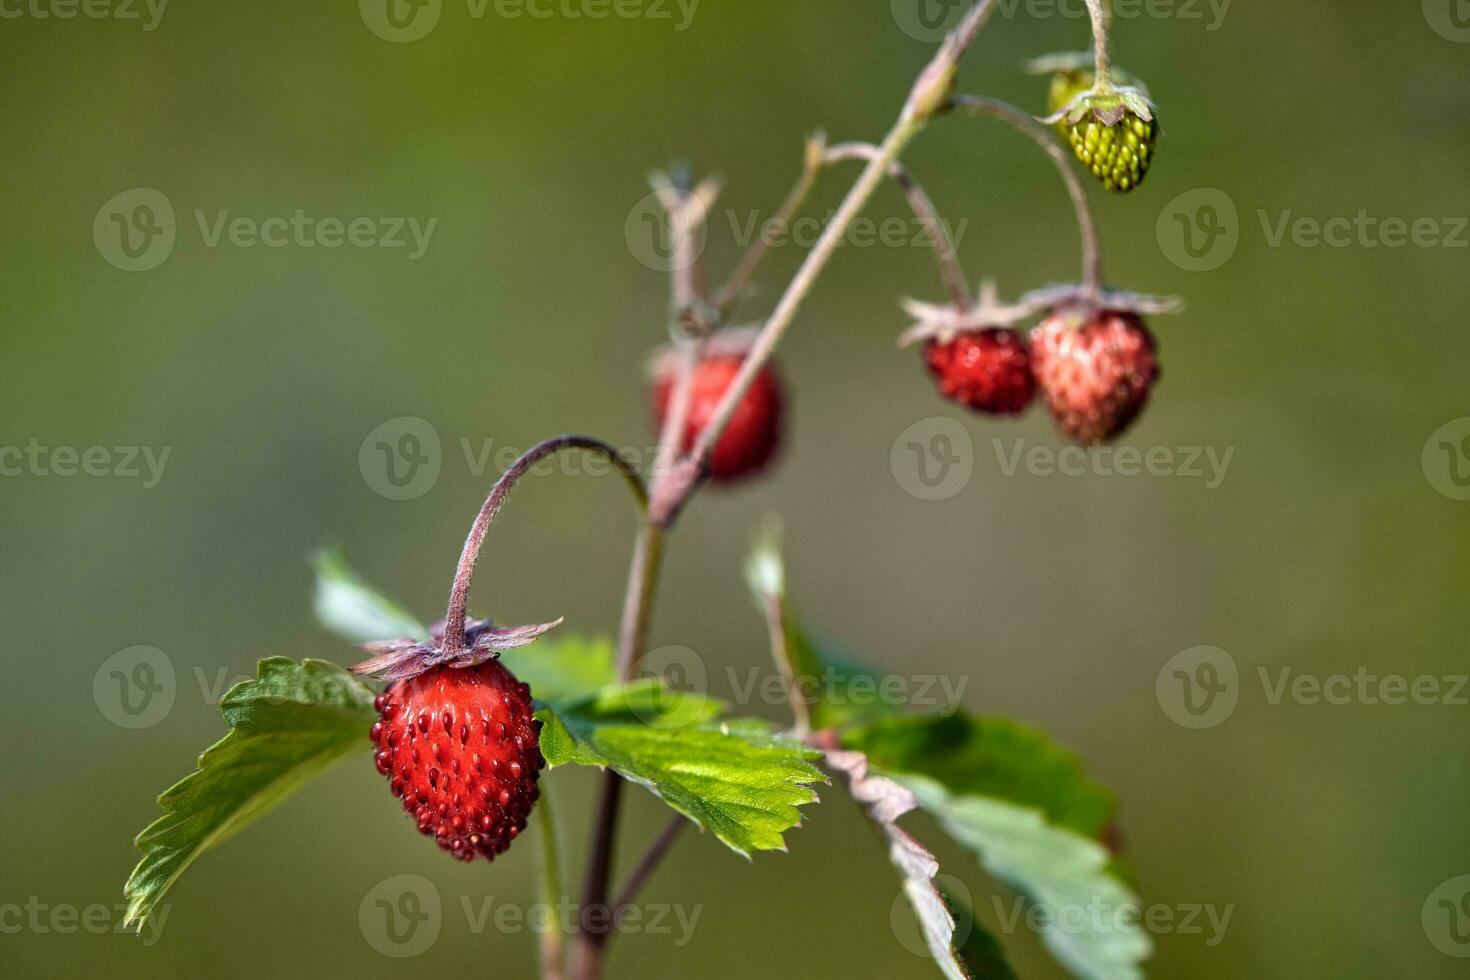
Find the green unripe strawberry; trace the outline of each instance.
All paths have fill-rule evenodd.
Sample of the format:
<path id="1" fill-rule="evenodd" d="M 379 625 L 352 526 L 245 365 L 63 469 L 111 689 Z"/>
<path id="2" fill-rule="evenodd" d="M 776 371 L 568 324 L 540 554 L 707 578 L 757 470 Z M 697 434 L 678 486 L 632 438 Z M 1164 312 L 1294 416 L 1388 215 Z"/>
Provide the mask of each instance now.
<path id="1" fill-rule="evenodd" d="M 1047 115 L 1059 114 L 1076 97 L 1092 87 L 1094 79 L 1093 72 L 1077 69 L 1060 70 L 1053 76 L 1048 94 L 1047 105 Z M 1059 123 L 1057 128 L 1065 134 L 1067 128 Z"/>
<path id="2" fill-rule="evenodd" d="M 1066 127 L 1066 135 L 1077 157 L 1100 180 L 1107 189 L 1116 193 L 1126 193 L 1139 185 L 1148 171 L 1157 138 L 1157 123 L 1153 120 L 1147 120 L 1126 113 L 1118 125 L 1108 126 L 1092 118 Z"/>
<path id="3" fill-rule="evenodd" d="M 1078 159 L 1112 192 L 1125 193 L 1134 189 L 1142 182 L 1152 163 L 1159 131 L 1155 115 L 1145 99 L 1136 90 L 1120 89 L 1103 95 L 1091 90 L 1075 96 L 1055 112 L 1059 124 Z M 1053 92 L 1059 87 L 1054 81 Z"/>

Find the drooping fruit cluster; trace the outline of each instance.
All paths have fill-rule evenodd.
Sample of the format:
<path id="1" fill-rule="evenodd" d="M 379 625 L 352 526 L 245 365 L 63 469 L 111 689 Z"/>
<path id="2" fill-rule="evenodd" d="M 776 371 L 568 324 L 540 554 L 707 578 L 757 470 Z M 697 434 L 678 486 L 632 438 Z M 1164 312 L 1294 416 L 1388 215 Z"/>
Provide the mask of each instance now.
<path id="1" fill-rule="evenodd" d="M 1062 314 L 1051 314 L 1031 334 L 1032 367 L 1040 389 L 1056 424 L 1068 437 L 1085 444 L 1102 443 L 1120 434 L 1141 412 L 1160 373 L 1154 340 L 1141 318 L 1131 312 L 1103 311 L 1076 329 Z"/>
<path id="2" fill-rule="evenodd" d="M 717 481 L 732 481 L 758 472 L 770 462 L 779 447 L 784 409 L 784 392 L 773 362 L 768 362 L 756 376 L 753 384 L 738 404 L 728 426 L 713 447 L 709 464 L 710 478 Z M 712 341 L 708 352 L 695 367 L 689 406 L 680 441 L 681 450 L 688 452 L 711 421 L 720 402 L 744 364 L 745 354 L 727 343 Z M 656 432 L 661 428 L 670 409 L 677 369 L 677 357 L 663 354 L 653 362 L 651 395 Z"/>
<path id="3" fill-rule="evenodd" d="M 523 829 L 539 793 L 537 783 L 544 761 L 539 748 L 540 722 L 533 719 L 530 691 L 496 659 L 471 667 L 437 667 L 414 677 L 393 683 L 375 702 L 381 719 L 372 726 L 376 765 L 419 829 L 455 857 L 469 862 L 478 855 L 490 860 L 506 850 Z"/>
<path id="4" fill-rule="evenodd" d="M 1087 445 L 1105 442 L 1121 433 L 1142 411 L 1159 372 L 1154 339 L 1137 313 L 1104 309 L 1083 321 L 1074 310 L 1053 310 L 1027 337 L 1016 330 L 998 327 L 937 332 L 925 341 L 924 361 L 942 396 L 985 414 L 1006 416 L 1022 414 L 1039 390 L 1059 429 L 1069 438 Z"/>
<path id="5" fill-rule="evenodd" d="M 1002 328 L 988 328 L 959 334 L 950 340 L 930 339 L 924 347 L 924 361 L 944 397 L 977 411 L 997 415 L 1012 415 L 1022 413 L 1033 400 L 1036 387 L 1031 368 L 1030 355 L 1025 339 L 1014 331 Z"/>

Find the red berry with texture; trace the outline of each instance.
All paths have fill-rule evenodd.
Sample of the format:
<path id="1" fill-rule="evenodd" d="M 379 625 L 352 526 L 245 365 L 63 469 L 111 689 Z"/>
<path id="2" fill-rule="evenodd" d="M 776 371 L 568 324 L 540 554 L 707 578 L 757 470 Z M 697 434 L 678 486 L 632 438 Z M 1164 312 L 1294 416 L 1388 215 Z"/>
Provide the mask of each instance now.
<path id="1" fill-rule="evenodd" d="M 930 339 L 924 349 L 924 361 L 943 396 L 976 411 L 1001 415 L 1019 414 L 1029 406 L 1035 396 L 1035 383 L 1031 368 L 1031 358 L 1025 340 L 1014 331 L 997 328 L 961 334 L 948 343 Z"/>
<path id="2" fill-rule="evenodd" d="M 710 462 L 710 475 L 716 481 L 728 481 L 752 474 L 764 468 L 774 456 L 780 441 L 784 398 L 781 383 L 773 367 L 768 363 L 756 376 L 754 383 L 737 406 L 729 425 L 713 447 Z M 695 368 L 688 414 L 681 440 L 682 450 L 689 451 L 699 435 L 711 421 L 720 402 L 744 363 L 744 355 L 720 355 L 706 356 Z M 674 375 L 668 361 L 654 377 L 652 397 L 656 423 L 661 428 L 672 399 Z"/>
<path id="3" fill-rule="evenodd" d="M 1058 427 L 1069 437 L 1085 445 L 1105 442 L 1121 433 L 1140 414 L 1159 375 L 1155 342 L 1141 318 L 1131 313 L 1104 311 L 1076 330 L 1060 314 L 1049 317 L 1034 329 L 1031 336 L 1033 370 L 1044 398 Z"/>
<path id="4" fill-rule="evenodd" d="M 434 837 L 439 846 L 465 862 L 479 855 L 489 860 L 506 850 L 524 827 L 538 795 L 537 780 L 544 761 L 539 749 L 540 722 L 533 719 L 530 689 L 497 660 L 467 668 L 436 667 L 414 678 L 395 682 L 375 701 L 381 718 L 372 728 L 376 765 L 422 833 Z"/>

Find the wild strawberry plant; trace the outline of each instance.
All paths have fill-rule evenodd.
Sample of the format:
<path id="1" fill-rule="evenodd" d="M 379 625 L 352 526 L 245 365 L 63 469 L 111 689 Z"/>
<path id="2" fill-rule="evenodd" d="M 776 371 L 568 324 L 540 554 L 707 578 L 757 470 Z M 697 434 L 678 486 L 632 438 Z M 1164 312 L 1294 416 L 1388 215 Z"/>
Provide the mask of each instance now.
<path id="1" fill-rule="evenodd" d="M 841 781 L 879 828 L 939 972 L 952 979 L 1013 977 L 1002 948 L 954 898 L 938 890 L 936 858 L 900 825 L 918 809 L 1039 911 L 1043 943 L 1075 976 L 1111 980 L 1139 977 L 1151 944 L 1128 911 L 1138 903 L 1111 850 L 1114 805 L 1108 793 L 1086 777 L 1076 759 L 1037 731 L 1004 718 L 918 714 L 845 696 L 844 689 L 877 684 L 873 672 L 828 655 L 792 613 L 778 542 L 764 535 L 747 562 L 747 580 L 768 627 L 775 664 L 789 685 L 790 725 L 732 716 L 717 699 L 672 689 L 660 676 L 639 676 L 665 545 L 679 515 L 705 484 L 747 478 L 766 469 L 780 442 L 784 391 L 772 355 L 850 224 L 885 177 L 898 181 L 929 233 L 948 297 L 944 303 L 905 303 L 916 324 L 899 339 L 924 344 L 924 362 L 943 396 L 984 414 L 1024 412 L 1039 391 L 1063 435 L 1087 444 L 1112 439 L 1141 413 L 1158 373 L 1156 345 L 1142 317 L 1172 310 L 1177 302 L 1104 287 L 1100 244 L 1087 192 L 1048 125 L 1058 128 L 1080 162 L 1112 192 L 1135 190 L 1152 164 L 1158 132 L 1155 111 L 1142 87 L 1111 67 L 1104 0 L 1090 0 L 1093 51 L 1038 59 L 1032 68 L 1051 75 L 1047 117 L 1040 120 L 999 100 L 956 93 L 957 68 L 994 6 L 979 0 L 922 71 L 887 136 L 878 144 L 808 141 L 802 176 L 778 213 L 788 223 L 821 173 L 842 161 L 862 161 L 862 173 L 770 313 L 753 329 L 726 326 L 765 256 L 766 239 L 754 243 L 720 290 L 708 291 L 693 246 L 718 189 L 658 176 L 654 183 L 676 237 L 670 343 L 650 364 L 649 394 L 659 435 L 659 458 L 646 475 L 597 438 L 561 435 L 532 448 L 499 478 L 473 523 L 454 573 L 446 615 L 429 627 L 353 575 L 335 553 L 318 556 L 316 610 L 324 625 L 367 650 L 369 657 L 348 670 L 324 661 L 269 658 L 220 701 L 230 732 L 200 757 L 197 770 L 161 796 L 164 814 L 137 838 L 143 857 L 125 886 L 131 922 L 140 926 L 195 859 L 261 817 L 319 773 L 345 758 L 371 759 L 414 827 L 460 861 L 495 860 L 537 819 L 548 899 L 565 894 L 546 774 L 571 765 L 604 770 L 575 937 L 555 934 L 541 947 L 544 978 L 600 976 L 614 923 L 690 823 L 740 854 L 782 849 L 820 783 Z M 470 586 L 485 538 L 514 485 L 538 462 L 560 451 L 604 456 L 628 486 L 641 517 L 621 623 L 615 640 L 543 636 L 561 622 L 505 628 L 468 616 Z M 1034 289 L 1007 305 L 989 282 L 973 295 L 933 204 L 899 158 L 925 128 L 957 115 L 1001 119 L 1037 142 L 1060 171 L 1082 230 L 1082 281 Z M 674 811 L 668 826 L 613 893 L 614 847 L 622 793 L 629 784 L 649 791 Z M 814 697 L 798 682 L 817 676 L 827 681 Z M 1080 918 L 1066 911 L 1099 908 L 1115 914 Z M 1018 328 L 1033 317 L 1042 321 L 1029 336 Z"/>

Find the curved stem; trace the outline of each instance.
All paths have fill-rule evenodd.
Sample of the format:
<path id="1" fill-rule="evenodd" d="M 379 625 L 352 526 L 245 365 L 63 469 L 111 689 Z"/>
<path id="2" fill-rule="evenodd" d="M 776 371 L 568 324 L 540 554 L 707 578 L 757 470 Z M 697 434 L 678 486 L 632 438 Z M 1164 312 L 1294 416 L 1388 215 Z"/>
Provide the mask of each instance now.
<path id="1" fill-rule="evenodd" d="M 954 242 L 931 199 L 907 169 L 895 159 L 889 166 L 888 174 L 903 190 L 914 212 L 932 243 L 941 278 L 958 308 L 966 308 L 969 304 L 970 296 Z M 851 142 L 832 146 L 825 155 L 824 162 L 830 163 L 853 159 L 873 160 L 878 154 L 879 148 L 869 143 Z"/>
<path id="2" fill-rule="evenodd" d="M 1089 11 L 1094 41 L 1095 65 L 1095 85 L 1104 88 L 1110 85 L 1109 16 L 1106 6 L 1107 0 L 1086 0 Z"/>
<path id="3" fill-rule="evenodd" d="M 470 587 L 481 548 L 486 534 L 513 487 L 535 465 L 543 459 L 563 450 L 578 449 L 594 452 L 608 459 L 619 472 L 632 491 L 641 511 L 647 513 L 648 495 L 641 478 L 626 460 L 611 446 L 594 438 L 576 435 L 564 435 L 547 440 L 525 452 L 501 476 L 493 486 L 472 525 L 463 548 L 452 584 L 444 632 L 444 649 L 451 654 L 464 651 L 466 610 Z"/>
<path id="4" fill-rule="evenodd" d="M 1094 215 L 1085 189 L 1064 149 L 1056 143 L 1047 129 L 1030 115 L 1015 107 L 999 100 L 976 96 L 958 95 L 952 101 L 952 105 L 976 115 L 984 115 L 1006 121 L 1036 142 L 1054 162 L 1067 187 L 1078 222 L 1083 258 L 1082 283 L 1088 298 L 1093 299 L 1100 293 L 1103 276 L 1103 261 L 1100 240 Z"/>

